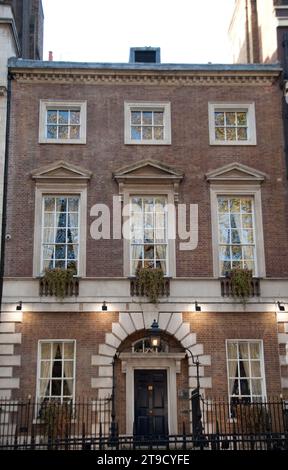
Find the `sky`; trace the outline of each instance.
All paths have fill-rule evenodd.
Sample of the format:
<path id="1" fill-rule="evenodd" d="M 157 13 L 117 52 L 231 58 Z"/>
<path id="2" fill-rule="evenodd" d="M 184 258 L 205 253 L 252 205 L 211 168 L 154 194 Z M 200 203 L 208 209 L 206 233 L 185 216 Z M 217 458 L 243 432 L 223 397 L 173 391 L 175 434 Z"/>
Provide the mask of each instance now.
<path id="1" fill-rule="evenodd" d="M 129 48 L 149 46 L 161 48 L 161 63 L 232 63 L 232 55 L 228 37 L 228 29 L 233 10 L 234 0 L 90 0 L 42 0 L 44 11 L 44 60 L 48 60 L 48 51 L 53 51 L 53 60 L 87 62 L 129 62 Z"/>

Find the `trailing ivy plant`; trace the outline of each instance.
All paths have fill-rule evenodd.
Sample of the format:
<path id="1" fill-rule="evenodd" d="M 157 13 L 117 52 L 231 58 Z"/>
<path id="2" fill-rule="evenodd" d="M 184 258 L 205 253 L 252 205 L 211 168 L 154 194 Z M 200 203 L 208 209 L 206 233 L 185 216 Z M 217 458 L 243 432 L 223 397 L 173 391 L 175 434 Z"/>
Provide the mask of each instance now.
<path id="1" fill-rule="evenodd" d="M 49 292 L 53 295 L 57 297 L 62 299 L 66 296 L 67 288 L 69 284 L 73 279 L 73 277 L 76 273 L 76 267 L 73 265 L 66 269 L 60 268 L 46 269 L 44 273 L 43 279 L 48 285 Z"/>
<path id="2" fill-rule="evenodd" d="M 137 285 L 139 292 L 148 297 L 151 303 L 157 303 L 159 297 L 163 294 L 164 288 L 164 276 L 162 268 L 144 268 L 138 268 L 136 273 Z"/>
<path id="3" fill-rule="evenodd" d="M 247 298 L 251 295 L 252 285 L 251 286 L 252 280 L 252 271 L 244 268 L 235 268 L 230 271 L 229 276 L 231 280 L 231 289 L 233 297 L 239 297 L 244 305 L 247 301 Z"/>

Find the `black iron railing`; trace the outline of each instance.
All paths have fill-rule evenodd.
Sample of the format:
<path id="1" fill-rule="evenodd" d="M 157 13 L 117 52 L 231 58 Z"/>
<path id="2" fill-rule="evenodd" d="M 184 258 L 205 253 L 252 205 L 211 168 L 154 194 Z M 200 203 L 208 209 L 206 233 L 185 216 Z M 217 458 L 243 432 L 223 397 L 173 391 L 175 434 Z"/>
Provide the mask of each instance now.
<path id="1" fill-rule="evenodd" d="M 166 449 L 177 450 L 182 449 L 199 450 L 261 450 L 288 450 L 288 401 L 278 399 L 251 403 L 243 401 L 212 400 L 200 398 L 201 412 L 201 426 L 193 426 L 193 419 L 199 419 L 199 414 L 192 416 L 193 404 L 193 397 L 190 404 L 191 421 L 181 423 L 178 434 L 156 435 L 119 434 L 117 413 L 112 436 L 111 431 L 112 400 L 110 398 L 99 400 L 79 400 L 62 404 L 54 402 L 36 403 L 29 401 L 22 401 L 0 400 L 0 449 L 16 450 L 33 449 L 70 450 L 143 449 Z"/>

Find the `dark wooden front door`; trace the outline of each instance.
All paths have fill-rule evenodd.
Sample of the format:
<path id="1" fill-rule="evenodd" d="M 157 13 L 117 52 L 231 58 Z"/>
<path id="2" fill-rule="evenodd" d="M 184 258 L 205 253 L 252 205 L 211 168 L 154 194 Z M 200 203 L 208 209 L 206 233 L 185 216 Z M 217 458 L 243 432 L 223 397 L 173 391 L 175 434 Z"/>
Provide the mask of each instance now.
<path id="1" fill-rule="evenodd" d="M 134 381 L 135 413 L 135 433 L 138 435 L 148 435 L 163 436 L 168 434 L 168 421 L 167 398 L 167 374 L 166 370 L 135 370 Z"/>

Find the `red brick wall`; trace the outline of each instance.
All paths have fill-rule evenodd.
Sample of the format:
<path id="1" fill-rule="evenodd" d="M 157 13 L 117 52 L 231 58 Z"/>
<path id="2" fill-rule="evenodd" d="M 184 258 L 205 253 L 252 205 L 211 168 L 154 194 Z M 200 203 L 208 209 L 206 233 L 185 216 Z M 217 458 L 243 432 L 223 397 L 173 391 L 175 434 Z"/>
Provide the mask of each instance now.
<path id="1" fill-rule="evenodd" d="M 113 194 L 118 194 L 118 186 L 112 179 L 112 172 L 121 167 L 150 157 L 184 170 L 186 175 L 180 186 L 179 203 L 199 203 L 199 245 L 195 251 L 177 252 L 177 276 L 212 276 L 212 255 L 209 186 L 204 177 L 206 172 L 234 161 L 240 162 L 265 172 L 268 176 L 262 191 L 265 252 L 268 276 L 288 276 L 287 187 L 284 182 L 284 164 L 281 101 L 282 93 L 277 83 L 273 86 L 248 85 L 194 86 L 161 86 L 109 85 L 29 84 L 12 81 L 12 99 L 7 231 L 13 237 L 6 245 L 5 276 L 32 276 L 33 233 L 34 217 L 34 197 L 35 185 L 29 175 L 32 170 L 61 159 L 84 167 L 93 172 L 88 192 L 87 231 L 87 276 L 122 276 L 123 269 L 122 240 L 92 240 L 88 229 L 93 219 L 89 215 L 91 206 L 96 203 L 105 203 L 111 206 Z M 88 104 L 87 121 L 87 145 L 64 145 L 38 144 L 39 99 L 86 100 Z M 255 101 L 256 108 L 257 146 L 226 147 L 209 145 L 208 121 L 208 101 L 247 102 Z M 124 145 L 124 101 L 171 101 L 172 146 L 146 146 Z"/>
<path id="2" fill-rule="evenodd" d="M 91 378 L 99 376 L 97 367 L 91 365 L 91 355 L 98 354 L 98 348 L 100 344 L 105 342 L 105 332 L 111 332 L 112 322 L 118 322 L 118 314 L 110 312 L 106 314 L 99 313 L 25 313 L 22 328 L 22 343 L 21 347 L 22 365 L 15 376 L 20 377 L 21 389 L 15 391 L 14 398 L 27 398 L 28 395 L 35 396 L 36 390 L 37 350 L 38 339 L 76 339 L 76 397 L 82 397 L 92 398 L 96 396 L 96 390 L 91 388 Z M 211 355 L 211 365 L 204 368 L 205 377 L 212 377 L 213 389 L 206 389 L 206 395 L 213 397 L 227 397 L 227 373 L 225 339 L 262 339 L 264 347 L 265 373 L 268 396 L 279 396 L 281 390 L 276 317 L 275 313 L 190 313 L 183 313 L 183 321 L 190 323 L 190 330 L 197 335 L 197 344 L 204 344 L 204 355 Z M 121 365 L 118 359 L 116 365 L 116 408 L 117 414 L 120 418 L 120 431 L 125 429 L 126 400 L 126 386 L 125 375 L 121 371 Z M 181 390 L 188 390 L 188 374 L 187 359 L 182 359 L 181 364 L 181 373 L 177 375 L 177 393 Z M 183 421 L 188 422 L 187 405 L 187 399 L 178 396 L 178 420 L 180 433 Z M 138 332 L 131 336 L 121 345 L 120 350 L 131 351 L 131 345 L 136 339 L 145 336 L 145 332 Z M 183 350 L 175 338 L 167 335 L 167 339 L 172 350 L 178 352 Z"/>

